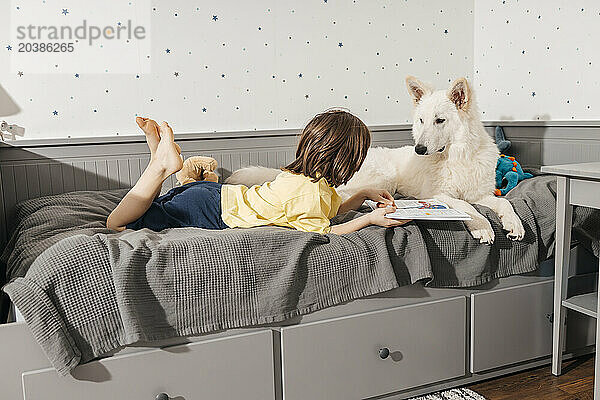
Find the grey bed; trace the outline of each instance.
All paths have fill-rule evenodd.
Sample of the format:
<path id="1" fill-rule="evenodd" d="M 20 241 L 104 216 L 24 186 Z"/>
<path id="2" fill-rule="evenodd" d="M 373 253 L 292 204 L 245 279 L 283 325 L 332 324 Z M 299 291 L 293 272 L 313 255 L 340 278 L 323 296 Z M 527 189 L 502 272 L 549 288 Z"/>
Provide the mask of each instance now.
<path id="1" fill-rule="evenodd" d="M 393 229 L 372 227 L 344 236 L 311 234 L 275 227 L 213 231 L 191 228 L 154 232 L 147 230 L 112 233 L 104 227 L 105 218 L 124 194 L 124 190 L 100 192 L 76 192 L 25 201 L 17 206 L 15 231 L 2 256 L 9 283 L 4 288 L 26 319 L 34 335 L 57 370 L 64 375 L 78 365 L 121 347 L 141 341 L 148 342 L 183 336 L 201 335 L 227 329 L 281 322 L 293 317 L 421 281 L 431 287 L 468 287 L 482 284 L 497 278 L 534 271 L 553 251 L 554 211 L 555 181 L 553 177 L 541 176 L 523 182 L 507 196 L 526 227 L 525 240 L 513 243 L 502 234 L 498 218 L 483 206 L 478 209 L 492 221 L 497 239 L 493 246 L 481 245 L 469 235 L 460 222 L 420 222 Z M 600 224 L 600 214 L 579 207 L 576 211 L 574 238 L 591 245 L 599 240 L 598 231 L 588 228 Z M 361 213 L 350 213 L 340 218 L 352 218 Z"/>
<path id="2" fill-rule="evenodd" d="M 491 263 L 479 269 L 459 257 L 446 263 L 443 257 L 465 248 L 446 248 L 435 225 L 419 230 L 413 225 L 406 232 L 432 246 L 427 253 L 434 256 L 418 262 L 432 266 L 429 277 L 412 284 L 269 325 L 191 337 L 181 337 L 149 344 L 139 343 L 78 367 L 67 377 L 58 375 L 25 323 L 0 324 L 0 350 L 11 362 L 0 363 L 0 381 L 4 398 L 74 398 L 103 399 L 117 394 L 132 399 L 148 399 L 164 392 L 175 398 L 215 398 L 282 399 L 329 398 L 333 399 L 364 398 L 401 399 L 480 381 L 549 363 L 552 346 L 552 259 L 530 267 L 539 269 L 531 273 L 492 280 L 488 284 L 467 288 L 434 288 L 444 272 L 450 286 L 468 282 L 468 275 L 490 279 L 489 271 L 502 272 L 501 262 L 509 262 L 508 251 L 499 241 L 493 248 L 473 248 Z M 16 205 L 27 200 L 77 191 L 106 192 L 130 187 L 140 175 L 149 158 L 143 135 L 100 138 L 34 140 L 0 144 L 0 249 L 7 244 L 18 223 Z M 593 122 L 511 122 L 502 123 L 520 164 L 530 167 L 571 162 L 600 161 L 600 124 Z M 289 163 L 295 152 L 297 130 L 279 130 L 177 134 L 185 156 L 210 155 L 219 161 L 218 174 L 224 179 L 235 169 L 249 165 L 276 167 Z M 570 289 L 576 294 L 593 290 L 598 260 L 579 246 L 572 248 Z M 568 315 L 566 356 L 591 352 L 595 336 L 595 322 L 576 313 Z M 409 125 L 371 127 L 374 146 L 395 147 L 413 143 Z M 17 267 L 29 265 L 41 249 L 25 247 L 17 262 L 11 265 L 11 278 L 27 273 Z M 582 228 L 578 236 L 599 254 L 594 239 L 583 234 L 597 228 L 593 219 L 577 213 Z M 552 238 L 545 238 L 533 253 L 538 260 L 551 253 Z M 533 206 L 549 224 L 554 213 L 552 202 Z M 378 349 L 384 346 L 401 353 L 403 360 L 381 359 Z M 61 282 L 59 268 L 49 277 L 63 283 L 54 289 L 72 291 L 71 281 Z M 77 336 L 77 327 L 67 324 L 67 332 L 90 354 L 83 338 Z M 0 321 L 8 305 L 0 291 Z M 401 258 L 388 251 L 389 264 L 397 266 Z M 85 236 L 92 239 L 97 225 L 93 225 Z M 352 266 L 342 265 L 339 273 L 352 271 Z M 84 273 L 91 267 L 82 264 L 76 272 Z M 5 268 L 0 265 L 0 281 L 4 280 Z M 64 218 L 58 208 L 52 218 Z M 450 262 L 460 266 L 453 275 Z M 167 181 L 163 189 L 172 187 L 174 181 Z M 486 124 L 491 135 L 495 123 Z M 511 272 L 511 265 L 504 265 L 504 272 Z M 397 231 L 383 236 L 396 238 Z M 319 243 L 325 249 L 335 244 Z M 416 239 L 408 236 L 406 243 Z"/>

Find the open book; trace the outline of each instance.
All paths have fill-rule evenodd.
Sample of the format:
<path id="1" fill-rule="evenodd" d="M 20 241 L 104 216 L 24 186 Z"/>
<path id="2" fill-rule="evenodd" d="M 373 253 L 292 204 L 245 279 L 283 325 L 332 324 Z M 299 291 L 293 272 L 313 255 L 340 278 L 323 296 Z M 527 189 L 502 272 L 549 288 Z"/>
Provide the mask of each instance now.
<path id="1" fill-rule="evenodd" d="M 411 219 L 420 220 L 457 220 L 462 221 L 467 220 L 471 220 L 470 216 L 464 212 L 452 209 L 446 204 L 434 199 L 429 199 L 425 200 L 395 200 L 395 204 L 398 209 L 393 213 L 386 214 L 386 218 L 407 220 Z M 378 203 L 368 200 L 365 203 L 372 209 L 378 208 Z"/>

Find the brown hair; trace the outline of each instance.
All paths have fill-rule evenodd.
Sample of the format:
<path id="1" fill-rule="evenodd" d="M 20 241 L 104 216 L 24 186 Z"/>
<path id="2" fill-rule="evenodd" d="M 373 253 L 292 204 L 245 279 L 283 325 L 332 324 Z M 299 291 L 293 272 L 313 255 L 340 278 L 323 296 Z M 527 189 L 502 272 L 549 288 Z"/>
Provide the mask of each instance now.
<path id="1" fill-rule="evenodd" d="M 371 134 L 366 125 L 357 117 L 348 112 L 341 110 L 330 110 L 317 115 L 308 123 L 302 132 L 296 152 L 296 159 L 283 169 L 293 173 L 301 174 L 312 178 L 314 183 L 324 177 L 330 185 L 336 187 L 347 183 L 354 174 L 361 167 L 371 143 Z"/>

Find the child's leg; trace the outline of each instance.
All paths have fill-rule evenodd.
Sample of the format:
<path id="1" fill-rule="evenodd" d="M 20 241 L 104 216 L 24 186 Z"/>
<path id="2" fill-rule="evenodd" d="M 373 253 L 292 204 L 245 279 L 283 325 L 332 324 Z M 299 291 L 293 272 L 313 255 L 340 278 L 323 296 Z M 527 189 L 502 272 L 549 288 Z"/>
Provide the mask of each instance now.
<path id="1" fill-rule="evenodd" d="M 149 118 L 141 117 L 136 117 L 136 122 L 140 128 L 144 133 L 146 137 L 146 141 L 150 151 L 151 156 L 151 160 L 153 159 L 158 145 L 160 141 L 160 136 L 159 132 L 160 128 L 158 124 L 153 120 Z M 154 194 L 154 199 L 160 193 L 161 187 L 159 187 Z"/>
<path id="2" fill-rule="evenodd" d="M 107 227 L 114 230 L 121 231 L 125 229 L 126 225 L 137 220 L 147 211 L 159 191 L 165 179 L 182 168 L 183 162 L 180 154 L 181 150 L 178 145 L 175 145 L 173 131 L 165 121 L 160 127 L 160 138 L 150 162 L 138 181 L 134 186 L 121 201 L 117 207 L 112 211 L 107 220 Z"/>

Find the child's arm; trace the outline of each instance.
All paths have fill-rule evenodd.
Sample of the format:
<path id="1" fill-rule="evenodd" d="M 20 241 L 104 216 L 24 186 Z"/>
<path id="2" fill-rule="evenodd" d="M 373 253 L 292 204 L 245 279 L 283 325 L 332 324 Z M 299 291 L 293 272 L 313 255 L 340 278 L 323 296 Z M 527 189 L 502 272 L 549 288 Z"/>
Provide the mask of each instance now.
<path id="1" fill-rule="evenodd" d="M 332 226 L 330 233 L 339 234 L 337 235 L 351 233 L 370 225 L 376 225 L 384 227 L 394 227 L 403 225 L 411 221 L 407 220 L 399 220 L 387 218 L 384 216 L 387 214 L 395 211 L 395 207 L 389 206 L 384 208 L 380 208 L 353 220 L 340 224 Z"/>
<path id="2" fill-rule="evenodd" d="M 392 206 L 394 200 L 390 193 L 386 190 L 370 188 L 367 188 L 360 191 L 341 204 L 337 214 L 342 214 L 352 210 L 356 210 L 362 205 L 365 200 L 371 200 L 375 202 L 380 203 L 384 206 Z"/>

